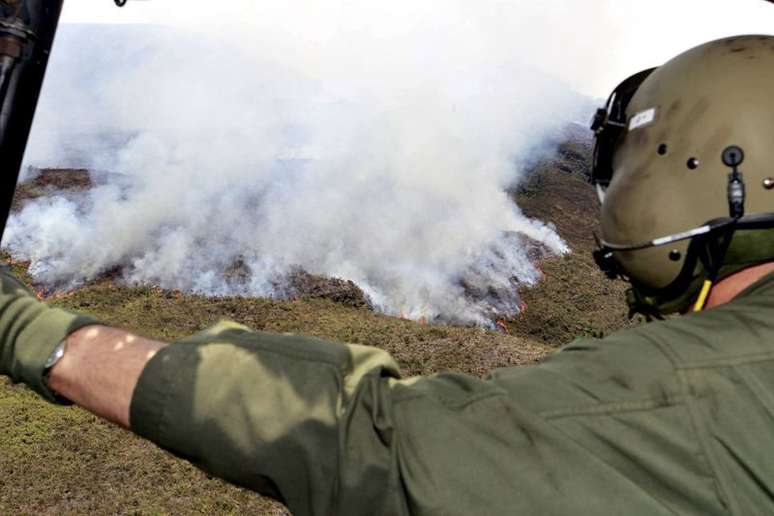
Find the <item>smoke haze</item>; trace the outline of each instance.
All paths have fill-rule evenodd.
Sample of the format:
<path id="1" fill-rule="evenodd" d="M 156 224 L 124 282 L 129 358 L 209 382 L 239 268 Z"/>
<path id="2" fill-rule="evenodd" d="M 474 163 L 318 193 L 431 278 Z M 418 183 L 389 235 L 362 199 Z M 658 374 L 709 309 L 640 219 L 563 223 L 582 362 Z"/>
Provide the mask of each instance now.
<path id="1" fill-rule="evenodd" d="M 214 295 L 281 296 L 284 276 L 299 268 L 312 273 L 354 280 L 382 312 L 410 317 L 464 323 L 489 324 L 493 316 L 518 313 L 517 286 L 537 282 L 539 275 L 527 252 L 537 242 L 554 254 L 567 249 L 551 227 L 522 215 L 505 190 L 518 183 L 524 169 L 569 122 L 586 119 L 592 104 L 542 68 L 555 57 L 541 53 L 534 29 L 500 40 L 487 33 L 488 21 L 472 21 L 462 7 L 437 12 L 429 2 L 399 2 L 370 9 L 349 5 L 346 21 L 318 30 L 308 42 L 300 30 L 281 30 L 288 17 L 279 17 L 278 26 L 252 37 L 257 27 L 231 12 L 217 17 L 217 26 L 189 30 L 147 26 L 63 25 L 57 41 L 26 160 L 29 166 L 85 167 L 92 171 L 96 186 L 84 194 L 35 200 L 11 219 L 2 245 L 15 257 L 30 260 L 34 280 L 54 288 L 70 288 L 119 267 L 125 281 Z M 237 281 L 228 275 L 235 265 L 248 272 Z"/>

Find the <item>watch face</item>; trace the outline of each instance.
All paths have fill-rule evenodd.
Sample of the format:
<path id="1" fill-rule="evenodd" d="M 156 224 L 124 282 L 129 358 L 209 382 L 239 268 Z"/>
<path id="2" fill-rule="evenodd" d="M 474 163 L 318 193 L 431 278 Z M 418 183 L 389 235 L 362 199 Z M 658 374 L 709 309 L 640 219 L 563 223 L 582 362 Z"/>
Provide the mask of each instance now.
<path id="1" fill-rule="evenodd" d="M 52 353 L 48 359 L 45 364 L 45 369 L 47 370 L 53 367 L 62 357 L 64 353 L 65 347 L 65 343 L 63 340 L 55 349 Z"/>

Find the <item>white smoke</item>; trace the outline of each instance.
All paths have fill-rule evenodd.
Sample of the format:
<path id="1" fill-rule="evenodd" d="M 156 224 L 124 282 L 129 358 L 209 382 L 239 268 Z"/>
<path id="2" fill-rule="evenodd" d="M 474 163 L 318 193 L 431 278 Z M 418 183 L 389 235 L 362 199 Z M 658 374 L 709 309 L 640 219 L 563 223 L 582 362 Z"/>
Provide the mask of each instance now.
<path id="1" fill-rule="evenodd" d="M 311 273 L 354 280 L 382 312 L 485 325 L 495 316 L 518 312 L 517 285 L 536 282 L 540 274 L 527 256 L 526 236 L 559 254 L 567 247 L 550 227 L 522 215 L 505 190 L 519 181 L 522 165 L 532 159 L 533 151 L 565 125 L 587 115 L 588 101 L 528 61 L 505 57 L 500 43 L 487 36 L 485 26 L 468 26 L 464 9 L 431 12 L 428 2 L 397 2 L 389 8 L 409 12 L 391 18 L 385 6 L 379 8 L 386 21 L 366 11 L 329 30 L 327 41 L 291 47 L 285 39 L 304 36 L 275 30 L 276 48 L 266 34 L 255 37 L 232 17 L 219 18 L 219 28 L 203 32 L 155 27 L 65 26 L 59 35 L 26 162 L 34 166 L 82 166 L 102 173 L 102 180 L 82 196 L 46 198 L 30 203 L 10 220 L 3 244 L 16 258 L 28 259 L 36 281 L 60 288 L 71 287 L 120 267 L 126 281 L 215 295 L 273 296 L 282 277 L 299 267 Z M 238 262 L 251 272 L 245 281 L 229 281 L 226 272 Z"/>

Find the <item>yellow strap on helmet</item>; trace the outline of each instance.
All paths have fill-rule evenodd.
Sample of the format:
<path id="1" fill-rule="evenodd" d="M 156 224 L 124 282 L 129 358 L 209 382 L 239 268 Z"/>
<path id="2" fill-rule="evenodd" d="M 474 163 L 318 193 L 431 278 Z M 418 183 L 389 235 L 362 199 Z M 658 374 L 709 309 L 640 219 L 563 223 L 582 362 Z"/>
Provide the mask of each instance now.
<path id="1" fill-rule="evenodd" d="M 704 284 L 694 307 L 694 312 L 699 312 L 703 310 L 706 305 L 710 292 L 713 286 L 713 282 L 710 280 L 705 280 Z"/>

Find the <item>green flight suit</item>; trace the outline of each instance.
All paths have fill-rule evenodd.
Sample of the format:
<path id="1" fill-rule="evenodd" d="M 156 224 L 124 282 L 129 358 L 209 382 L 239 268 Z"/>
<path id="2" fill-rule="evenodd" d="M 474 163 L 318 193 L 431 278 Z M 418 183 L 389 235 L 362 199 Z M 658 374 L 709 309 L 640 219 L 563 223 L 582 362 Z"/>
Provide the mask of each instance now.
<path id="1" fill-rule="evenodd" d="M 653 323 L 600 340 L 577 340 L 541 365 L 495 370 L 487 380 L 456 374 L 401 380 L 395 362 L 383 351 L 295 336 L 251 332 L 240 326 L 226 323 L 162 350 L 144 370 L 131 404 L 132 429 L 216 475 L 284 500 L 295 514 L 334 515 L 610 514 L 631 515 L 690 514 L 774 514 L 774 275 L 767 276 L 726 306 L 664 322 Z"/>

